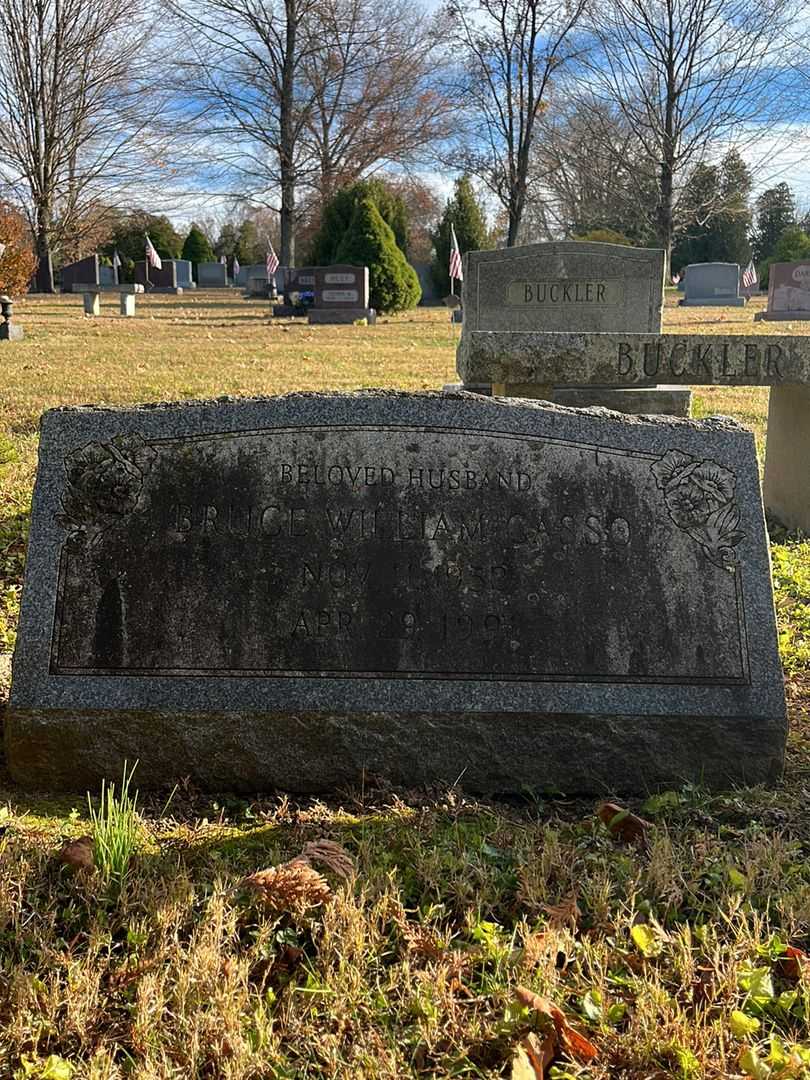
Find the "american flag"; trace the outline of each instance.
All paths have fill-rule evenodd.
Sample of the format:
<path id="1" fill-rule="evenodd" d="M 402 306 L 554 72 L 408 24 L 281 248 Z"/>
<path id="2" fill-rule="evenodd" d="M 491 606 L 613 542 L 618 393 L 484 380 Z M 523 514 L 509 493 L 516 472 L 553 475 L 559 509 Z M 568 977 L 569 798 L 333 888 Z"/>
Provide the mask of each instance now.
<path id="1" fill-rule="evenodd" d="M 112 264 L 113 268 L 120 269 L 122 265 L 121 259 L 119 253 L 115 248 L 112 259 Z"/>
<path id="2" fill-rule="evenodd" d="M 671 276 L 672 285 L 677 286 L 681 279 L 680 274 L 675 274 Z"/>
<path id="3" fill-rule="evenodd" d="M 266 267 L 268 282 L 279 268 L 279 260 L 271 243 L 269 249 L 266 255 Z"/>
<path id="4" fill-rule="evenodd" d="M 462 265 L 462 261 L 457 239 L 453 225 L 451 223 L 451 242 L 449 262 L 449 275 L 451 279 L 463 280 Z"/>
<path id="5" fill-rule="evenodd" d="M 227 265 L 227 256 L 223 254 L 223 255 L 220 256 L 220 264 Z"/>
<path id="6" fill-rule="evenodd" d="M 744 288 L 751 288 L 758 284 L 758 279 L 755 267 L 752 260 L 751 260 L 742 274 L 741 283 Z"/>
<path id="7" fill-rule="evenodd" d="M 233 268 L 232 272 L 233 274 L 233 278 L 236 279 L 241 269 L 240 264 L 237 257 L 234 255 L 233 264 Z"/>
<path id="8" fill-rule="evenodd" d="M 147 233 L 146 237 L 145 248 L 146 259 L 149 265 L 158 270 L 162 269 L 162 262 Z"/>

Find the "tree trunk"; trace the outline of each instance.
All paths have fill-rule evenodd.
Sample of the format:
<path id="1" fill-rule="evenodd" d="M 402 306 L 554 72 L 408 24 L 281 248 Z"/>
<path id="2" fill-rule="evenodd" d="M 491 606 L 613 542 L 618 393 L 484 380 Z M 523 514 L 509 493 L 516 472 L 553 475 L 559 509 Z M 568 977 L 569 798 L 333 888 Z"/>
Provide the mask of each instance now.
<path id="1" fill-rule="evenodd" d="M 39 207 L 37 215 L 37 224 L 35 240 L 35 251 L 39 261 L 35 275 L 38 293 L 55 293 L 53 276 L 52 257 L 50 234 L 50 213 L 48 207 Z"/>
<path id="2" fill-rule="evenodd" d="M 294 79 L 298 14 L 296 0 L 285 0 L 286 24 L 286 37 L 282 76 L 282 89 L 280 105 L 280 171 L 281 205 L 280 220 L 281 264 L 291 268 L 295 263 L 295 211 L 294 124 L 295 86 Z"/>

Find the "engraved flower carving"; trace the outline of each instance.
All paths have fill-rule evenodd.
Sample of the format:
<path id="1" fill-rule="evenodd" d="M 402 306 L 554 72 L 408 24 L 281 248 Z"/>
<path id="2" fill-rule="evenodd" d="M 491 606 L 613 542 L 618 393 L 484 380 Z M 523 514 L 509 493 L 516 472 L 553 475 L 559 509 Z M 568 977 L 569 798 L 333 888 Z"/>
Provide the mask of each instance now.
<path id="1" fill-rule="evenodd" d="M 712 460 L 699 460 L 681 451 L 672 449 L 668 451 L 650 467 L 663 494 L 671 519 L 700 544 L 708 558 L 718 566 L 733 570 L 738 559 L 734 548 L 745 535 L 738 529 L 740 514 L 733 501 L 737 480 L 732 472 Z"/>
<path id="2" fill-rule="evenodd" d="M 61 500 L 64 513 L 62 522 L 73 529 L 102 531 L 116 520 L 125 517 L 136 508 L 146 475 L 150 469 L 157 452 L 137 434 L 118 435 L 108 443 L 92 442 L 68 455 L 64 461 L 69 485 Z"/>

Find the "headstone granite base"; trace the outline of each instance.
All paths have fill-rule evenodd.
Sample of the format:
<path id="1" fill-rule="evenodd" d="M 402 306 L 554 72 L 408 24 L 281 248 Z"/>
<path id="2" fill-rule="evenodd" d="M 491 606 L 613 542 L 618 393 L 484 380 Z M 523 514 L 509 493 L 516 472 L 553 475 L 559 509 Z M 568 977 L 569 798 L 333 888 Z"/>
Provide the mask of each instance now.
<path id="1" fill-rule="evenodd" d="M 372 308 L 340 309 L 332 309 L 311 307 L 308 311 L 308 321 L 310 325 L 348 325 L 364 320 L 371 326 L 376 323 L 376 311 Z"/>
<path id="2" fill-rule="evenodd" d="M 296 394 L 276 399 L 228 400 L 125 408 L 61 408 L 44 414 L 10 705 L 5 724 L 7 762 L 15 780 L 29 787 L 86 790 L 136 759 L 142 789 L 189 777 L 204 789 L 319 791 L 360 784 L 371 773 L 408 785 L 448 781 L 478 792 L 640 792 L 692 782 L 716 788 L 776 781 L 782 773 L 786 718 L 754 437 L 733 422 L 638 418 L 478 397 L 377 392 L 342 395 Z"/>

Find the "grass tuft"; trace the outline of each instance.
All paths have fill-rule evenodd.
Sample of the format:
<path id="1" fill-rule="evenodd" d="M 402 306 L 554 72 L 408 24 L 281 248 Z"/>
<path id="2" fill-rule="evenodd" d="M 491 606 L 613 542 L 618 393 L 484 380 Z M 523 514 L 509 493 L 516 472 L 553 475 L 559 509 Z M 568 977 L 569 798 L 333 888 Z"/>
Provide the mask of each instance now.
<path id="1" fill-rule="evenodd" d="M 116 793 L 116 784 L 102 782 L 100 805 L 96 810 L 89 792 L 87 798 L 89 815 L 93 828 L 93 852 L 94 862 L 103 883 L 114 895 L 118 895 L 124 887 L 129 873 L 132 859 L 138 844 L 140 832 L 140 821 L 137 809 L 138 792 L 130 796 L 130 785 L 137 763 L 128 771 L 124 762 L 120 793 Z"/>

